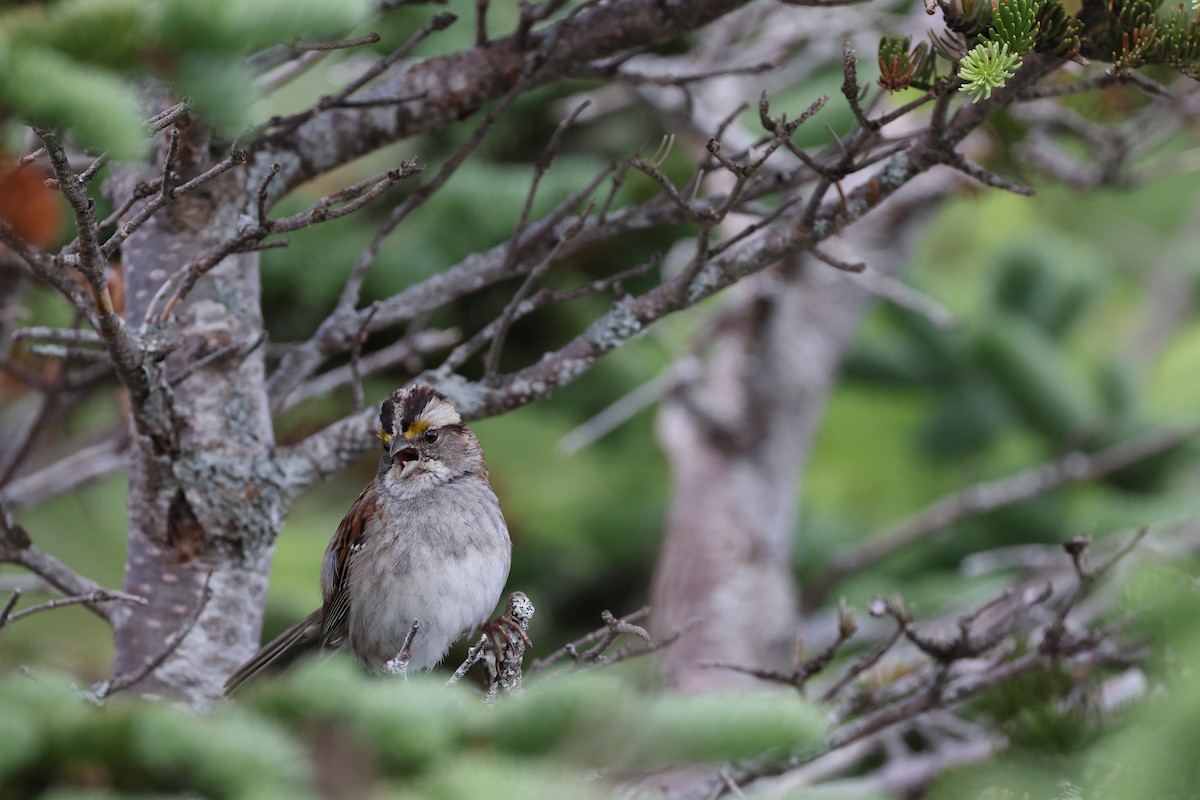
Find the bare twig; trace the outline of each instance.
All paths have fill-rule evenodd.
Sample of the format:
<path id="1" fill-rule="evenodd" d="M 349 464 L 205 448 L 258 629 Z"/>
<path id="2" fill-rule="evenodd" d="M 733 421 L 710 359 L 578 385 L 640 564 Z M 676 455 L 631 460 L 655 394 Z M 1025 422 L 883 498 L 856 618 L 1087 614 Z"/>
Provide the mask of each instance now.
<path id="1" fill-rule="evenodd" d="M 468 648 L 467 657 L 451 676 L 447 681 L 447 685 L 453 685 L 466 676 L 467 672 L 477 663 L 481 660 L 483 656 L 489 649 L 489 640 L 487 634 L 482 634 L 476 644 Z"/>
<path id="2" fill-rule="evenodd" d="M 85 278 L 90 289 L 94 307 L 78 309 L 90 317 L 94 313 L 95 324 L 108 349 L 119 377 L 129 390 L 134 401 L 134 415 L 140 415 L 140 405 L 150 393 L 149 380 L 143 368 L 144 352 L 140 342 L 130 333 L 114 306 L 105 271 L 107 260 L 100 246 L 93 202 L 88 196 L 84 185 L 72 171 L 65 151 L 57 135 L 48 130 L 38 128 L 38 134 L 45 146 L 57 181 L 74 214 L 80 244 L 78 257 L 71 262 Z"/>
<path id="3" fill-rule="evenodd" d="M 1073 452 L 1055 460 L 991 482 L 976 484 L 935 502 L 913 515 L 889 526 L 854 549 L 841 553 L 805 590 L 806 606 L 819 605 L 821 599 L 846 576 L 880 560 L 906 546 L 965 518 L 1012 505 L 1070 484 L 1101 477 L 1169 450 L 1194 437 L 1198 429 L 1194 425 L 1157 431 L 1128 439 L 1104 450 L 1094 453 Z"/>
<path id="4" fill-rule="evenodd" d="M 574 662 L 595 663 L 601 659 L 606 649 L 621 635 L 632 635 L 649 642 L 654 641 L 646 630 L 633 622 L 646 618 L 649 614 L 649 607 L 645 607 L 617 619 L 608 611 L 601 612 L 604 626 L 562 647 L 543 658 L 532 662 L 527 671 L 532 674 L 568 657 Z M 592 644 L 586 652 L 580 654 L 579 649 Z"/>
<path id="5" fill-rule="evenodd" d="M 368 44 L 378 43 L 381 39 L 380 35 L 376 33 L 371 33 L 351 39 L 322 41 L 296 41 L 293 46 L 296 50 L 308 51 L 327 51 L 352 48 Z"/>
<path id="6" fill-rule="evenodd" d="M 15 590 L 3 613 L 0 613 L 0 629 L 7 624 L 38 613 L 71 605 L 82 604 L 90 605 L 108 602 L 125 602 L 141 605 L 148 605 L 148 600 L 143 597 L 115 590 L 102 589 L 88 594 L 53 599 L 15 613 L 9 613 L 20 592 Z"/>
<path id="7" fill-rule="evenodd" d="M 3 628 L 8 622 L 10 613 L 19 600 L 22 593 L 21 588 L 14 588 L 11 593 L 0 612 L 0 628 Z"/>
<path id="8" fill-rule="evenodd" d="M 0 561 L 18 565 L 43 578 L 46 582 L 65 595 L 88 597 L 111 593 L 111 591 L 76 573 L 55 558 L 32 545 L 28 533 L 20 524 L 16 523 L 4 502 L 0 501 Z M 111 622 L 111 613 L 103 603 L 84 600 L 88 608 L 103 619 Z"/>
<path id="9" fill-rule="evenodd" d="M 880 661 L 900 639 L 903 633 L 903 626 L 897 625 L 893 632 L 870 651 L 850 664 L 839 678 L 824 691 L 821 696 L 822 702 L 829 702 L 834 699 L 853 681 Z"/>
<path id="10" fill-rule="evenodd" d="M 442 350 L 454 344 L 460 337 L 460 332 L 456 329 L 442 330 L 422 330 L 360 358 L 357 378 L 348 364 L 331 370 L 310 381 L 299 386 L 290 396 L 284 408 L 289 408 L 316 397 L 326 395 L 339 388 L 350 385 L 364 376 L 385 370 L 397 365 L 402 365 L 414 373 L 420 371 L 420 357 Z"/>
<path id="11" fill-rule="evenodd" d="M 189 363 L 177 373 L 169 377 L 169 385 L 176 386 L 198 371 L 205 368 L 215 362 L 236 356 L 239 361 L 243 360 L 258 349 L 264 342 L 266 338 L 266 331 L 260 331 L 253 341 L 244 346 L 240 344 L 231 344 L 214 350 L 203 357 Z"/>
<path id="12" fill-rule="evenodd" d="M 38 471 L 15 479 L 0 491 L 0 501 L 16 508 L 34 505 L 75 489 L 125 468 L 128 460 L 123 432 L 95 445 L 77 450 L 61 460 Z"/>
<path id="13" fill-rule="evenodd" d="M 123 242 L 143 225 L 168 202 L 198 189 L 238 165 L 245 163 L 246 157 L 243 152 L 238 151 L 223 159 L 192 179 L 176 187 L 166 195 L 160 193 L 155 195 L 145 204 L 138 211 L 131 219 L 126 222 L 105 241 L 101 249 L 104 255 L 109 257 L 115 254 Z"/>
<path id="14" fill-rule="evenodd" d="M 49 341 L 72 344 L 102 345 L 103 341 L 95 331 L 87 329 L 73 328 L 54 328 L 42 326 L 33 326 L 35 327 L 16 328 L 12 334 L 13 341 L 26 340 L 32 340 Z"/>
<path id="15" fill-rule="evenodd" d="M 365 404 L 365 400 L 361 378 L 360 363 L 362 347 L 368 337 L 367 330 L 371 319 L 378 310 L 380 304 L 374 303 L 364 321 L 356 338 L 350 354 L 351 389 L 353 394 L 353 407 L 356 412 L 361 411 Z"/>
<path id="16" fill-rule="evenodd" d="M 1036 192 L 1033 188 L 1016 182 L 999 175 L 969 160 L 964 156 L 956 152 L 954 156 L 947 161 L 947 165 L 957 169 L 964 174 L 988 186 L 1005 190 L 1023 196 L 1034 196 Z"/>
<path id="17" fill-rule="evenodd" d="M 265 219 L 267 186 L 278 170 L 269 170 L 261 182 L 256 195 L 264 220 L 239 231 L 234 237 L 204 251 L 174 273 L 161 287 L 148 305 L 146 316 L 147 325 L 156 317 L 160 324 L 167 320 L 177 304 L 185 298 L 201 277 L 230 255 L 260 247 L 262 240 L 271 235 L 290 232 L 354 213 L 399 181 L 418 173 L 421 168 L 412 160 L 401 163 L 400 168 L 385 173 L 369 190 L 337 207 L 331 207 L 333 202 L 345 199 L 346 191 L 342 190 L 319 200 L 310 208 L 297 214 L 273 220 Z M 158 310 L 161 301 L 163 310 Z"/>
<path id="18" fill-rule="evenodd" d="M 767 682 L 785 684 L 802 691 L 810 678 L 824 670 L 843 645 L 857 632 L 857 625 L 852 609 L 847 606 L 844 598 L 839 602 L 838 615 L 839 622 L 837 635 L 834 641 L 816 655 L 799 663 L 796 669 L 788 673 L 765 669 L 748 665 L 742 665 L 719 661 L 709 661 L 701 662 L 700 666 L 707 668 L 724 669 L 752 676 Z M 803 639 L 799 639 L 797 661 L 800 660 Z"/>
<path id="19" fill-rule="evenodd" d="M 179 133 L 178 128 L 170 130 L 168 149 L 164 159 L 160 189 L 160 194 L 166 201 L 173 198 L 172 190 L 175 161 L 178 153 Z"/>
<path id="20" fill-rule="evenodd" d="M 274 129 L 272 136 L 278 137 L 293 131 L 303 123 L 315 117 L 326 110 L 340 106 L 344 101 L 371 81 L 383 74 L 394 64 L 408 55 L 416 45 L 435 32 L 447 28 L 457 20 L 456 15 L 447 12 L 437 15 L 426 25 L 417 31 L 396 50 L 379 60 L 362 74 L 348 83 L 335 94 L 324 96 L 315 104 L 302 112 L 286 116 L 270 118 L 266 127 Z"/>
<path id="21" fill-rule="evenodd" d="M 489 0 L 475 0 L 476 12 L 475 41 L 475 47 L 486 47 L 488 43 L 487 22 L 487 14 L 490 3 Z"/>
<path id="22" fill-rule="evenodd" d="M 854 283 L 872 294 L 901 308 L 919 315 L 940 330 L 949 331 L 959 330 L 961 322 L 944 306 L 932 297 L 908 286 L 890 275 L 873 269 L 866 269 L 859 274 Z"/>
<path id="23" fill-rule="evenodd" d="M 592 208 L 590 204 L 575 223 L 564 231 L 562 237 L 552 250 L 537 264 L 530 270 L 525 280 L 509 302 L 496 322 L 492 336 L 492 343 L 484 359 L 484 382 L 493 382 L 498 374 L 500 356 L 508 331 L 529 291 L 548 271 L 567 242 L 576 236 L 587 220 Z"/>

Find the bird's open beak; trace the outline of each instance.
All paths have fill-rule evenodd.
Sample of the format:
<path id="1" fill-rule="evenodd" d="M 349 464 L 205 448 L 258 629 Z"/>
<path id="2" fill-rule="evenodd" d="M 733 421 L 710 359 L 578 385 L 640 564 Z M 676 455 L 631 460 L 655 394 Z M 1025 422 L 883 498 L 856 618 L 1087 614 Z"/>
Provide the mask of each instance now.
<path id="1" fill-rule="evenodd" d="M 415 471 L 420 458 L 420 452 L 403 439 L 397 438 L 393 443 L 389 452 L 394 466 L 398 468 L 401 480 L 407 478 Z"/>

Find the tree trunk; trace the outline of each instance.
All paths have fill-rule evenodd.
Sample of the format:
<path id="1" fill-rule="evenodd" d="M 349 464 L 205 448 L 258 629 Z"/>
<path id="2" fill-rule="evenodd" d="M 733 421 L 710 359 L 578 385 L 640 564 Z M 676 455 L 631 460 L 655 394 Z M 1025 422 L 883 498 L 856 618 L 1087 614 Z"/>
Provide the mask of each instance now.
<path id="1" fill-rule="evenodd" d="M 792 656 L 798 620 L 797 590 L 792 570 L 798 476 L 809 453 L 827 395 L 866 301 L 865 293 L 823 265 L 805 265 L 789 280 L 779 268 L 754 279 L 723 319 L 702 377 L 664 402 L 658 415 L 658 435 L 673 470 L 673 486 L 665 537 L 652 588 L 655 628 L 661 634 L 694 625 L 665 655 L 667 684 L 691 691 L 745 682 L 740 673 L 703 667 L 705 660 L 786 669 Z"/>
<path id="2" fill-rule="evenodd" d="M 801 266 L 781 265 L 746 282 L 715 331 L 700 377 L 682 386 L 661 404 L 657 421 L 658 437 L 672 469 L 672 499 L 651 589 L 654 627 L 659 636 L 683 629 L 688 631 L 664 655 L 664 680 L 668 685 L 690 691 L 747 683 L 753 679 L 741 673 L 702 666 L 707 661 L 790 671 L 800 613 L 793 550 L 801 475 L 819 426 L 824 405 L 871 296 L 859 280 L 809 258 Z M 852 242 L 881 281 L 899 269 L 933 208 L 952 182 L 939 176 L 916 182 L 906 199 L 881 210 L 873 225 L 856 225 Z"/>
<path id="3" fill-rule="evenodd" d="M 172 442 L 156 441 L 134 429 L 128 496 L 129 548 L 123 588 L 150 600 L 147 606 L 122 605 L 115 617 L 114 677 L 129 676 L 166 654 L 158 667 L 134 685 L 137 690 L 180 697 L 194 704 L 220 694 L 223 680 L 258 644 L 273 542 L 283 520 L 288 499 L 272 455 L 274 440 L 266 393 L 263 348 L 251 349 L 263 330 L 257 254 L 231 256 L 200 280 L 160 333 L 169 354 L 156 369 L 160 397 L 166 398 L 177 434 Z M 129 238 L 122 249 L 127 319 L 136 328 L 162 283 L 198 252 L 231 235 L 247 205 L 245 185 L 253 185 L 253 168 L 233 171 L 212 184 L 206 194 L 183 197 Z M 116 195 L 132 190 L 133 179 L 113 181 Z M 192 173 L 208 166 L 200 158 Z M 198 366 L 197 362 L 220 351 L 219 355 Z M 179 631 L 187 635 L 172 647 Z"/>

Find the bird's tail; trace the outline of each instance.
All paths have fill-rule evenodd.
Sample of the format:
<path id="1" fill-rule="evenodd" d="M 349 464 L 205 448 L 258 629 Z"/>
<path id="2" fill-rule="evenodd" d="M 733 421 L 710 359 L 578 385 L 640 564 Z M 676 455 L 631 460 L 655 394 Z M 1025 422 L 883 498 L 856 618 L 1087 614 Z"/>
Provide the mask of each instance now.
<path id="1" fill-rule="evenodd" d="M 235 671 L 224 684 L 225 695 L 229 696 L 239 689 L 244 683 L 272 666 L 280 667 L 292 662 L 295 658 L 320 647 L 321 610 L 318 609 L 282 633 L 262 648 Z"/>

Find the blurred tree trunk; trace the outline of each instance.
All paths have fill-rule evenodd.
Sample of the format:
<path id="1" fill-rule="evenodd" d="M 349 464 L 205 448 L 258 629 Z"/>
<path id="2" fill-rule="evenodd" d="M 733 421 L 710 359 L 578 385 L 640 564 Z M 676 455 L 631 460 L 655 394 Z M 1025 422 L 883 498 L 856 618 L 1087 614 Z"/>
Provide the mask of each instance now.
<path id="1" fill-rule="evenodd" d="M 692 691 L 746 681 L 746 677 L 734 672 L 702 667 L 704 660 L 786 669 L 793 654 L 799 613 L 792 547 L 797 515 L 797 479 L 809 453 L 833 379 L 867 300 L 867 294 L 825 265 L 806 263 L 794 269 L 777 268 L 754 279 L 720 321 L 700 378 L 684 386 L 662 404 L 658 418 L 658 436 L 674 475 L 664 543 L 653 582 L 651 602 L 660 635 L 694 623 L 694 627 L 665 653 L 667 684 Z"/>
<path id="2" fill-rule="evenodd" d="M 274 442 L 266 392 L 263 347 L 252 349 L 262 330 L 257 253 L 234 255 L 208 274 L 173 312 L 175 320 L 162 346 L 170 350 L 156 379 L 171 384 L 174 441 L 154 441 L 134 430 L 128 493 L 129 547 L 123 588 L 150 599 L 148 606 L 122 605 L 114 616 L 115 640 L 113 676 L 131 675 L 170 650 L 158 668 L 136 684 L 137 690 L 184 698 L 194 703 L 220 694 L 222 681 L 258 644 L 273 542 L 286 508 L 283 483 L 271 458 Z M 127 319 L 136 327 L 164 281 L 203 249 L 231 236 L 245 207 L 246 184 L 253 179 L 252 169 L 232 171 L 211 184 L 205 193 L 182 198 L 131 236 L 123 247 Z M 190 177 L 212 164 L 204 141 L 181 146 L 179 171 Z M 110 185 L 118 201 L 134 188 L 135 177 L 127 174 Z M 172 635 L 187 629 L 187 636 L 172 650 Z"/>
<path id="3" fill-rule="evenodd" d="M 857 254 L 865 258 L 874 275 L 853 277 L 812 259 L 782 264 L 747 281 L 708 336 L 701 375 L 680 385 L 660 406 L 656 430 L 672 472 L 672 497 L 651 590 L 654 629 L 659 636 L 688 627 L 688 631 L 663 657 L 666 684 L 686 690 L 703 690 L 753 681 L 748 675 L 702 665 L 714 661 L 786 671 L 792 668 L 800 613 L 794 556 L 800 478 L 818 430 L 824 406 L 871 297 L 863 279 L 885 280 L 903 264 L 927 217 L 951 182 L 931 175 L 904 200 L 882 209 L 875 225 L 857 225 L 852 239 Z"/>

